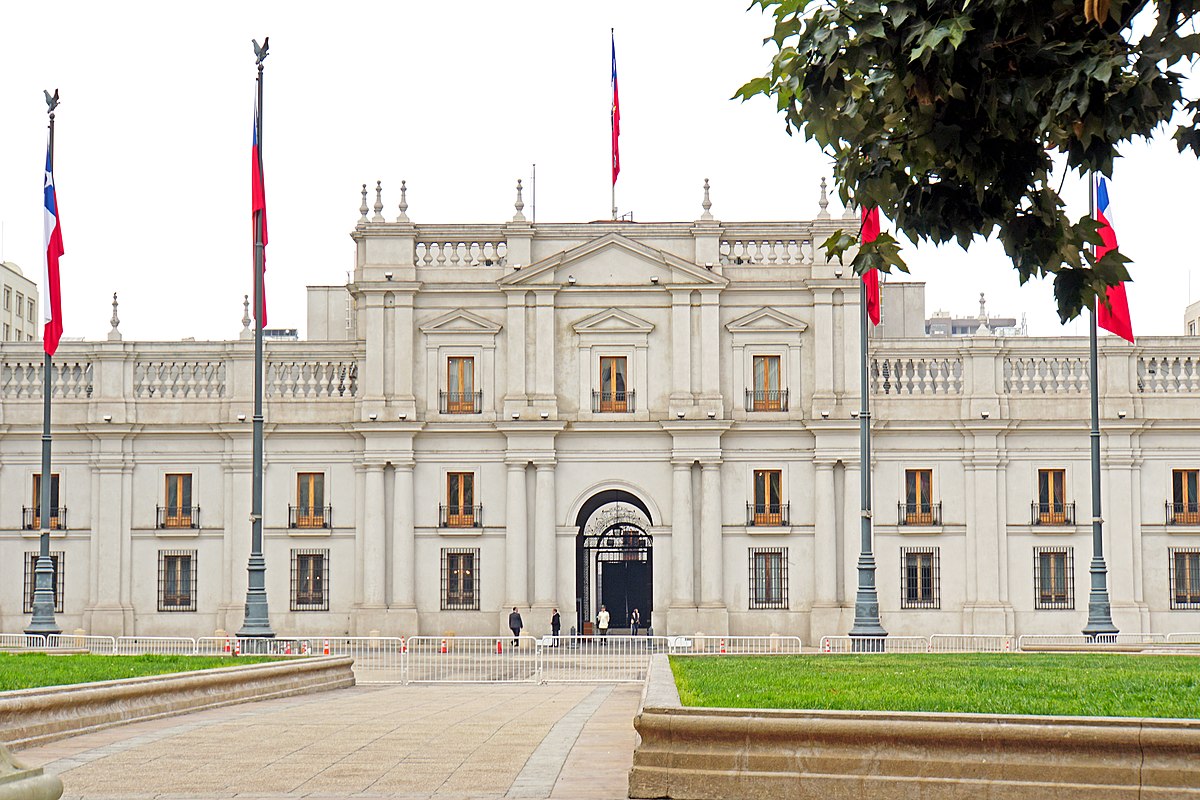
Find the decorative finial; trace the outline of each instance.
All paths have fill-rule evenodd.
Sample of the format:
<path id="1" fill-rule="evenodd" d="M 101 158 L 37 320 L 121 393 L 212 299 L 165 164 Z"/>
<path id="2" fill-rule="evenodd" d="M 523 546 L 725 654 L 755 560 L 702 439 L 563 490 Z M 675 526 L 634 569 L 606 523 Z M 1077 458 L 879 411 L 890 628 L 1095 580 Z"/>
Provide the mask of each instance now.
<path id="1" fill-rule="evenodd" d="M 107 337 L 109 341 L 122 341 L 122 336 L 119 330 L 119 326 L 120 322 L 118 314 L 118 297 L 115 291 L 113 295 L 112 307 L 113 311 L 112 316 L 110 321 L 112 328 Z"/>
<path id="2" fill-rule="evenodd" d="M 980 292 L 979 307 L 980 305 L 979 318 L 985 320 L 987 319 L 986 308 L 986 301 L 984 292 Z"/>
<path id="3" fill-rule="evenodd" d="M 527 220 L 523 213 L 524 204 L 523 199 L 523 193 L 522 180 L 518 178 L 516 188 L 516 200 L 514 204 L 515 212 L 513 217 L 513 221 L 521 222 Z"/>
<path id="4" fill-rule="evenodd" d="M 399 206 L 400 213 L 396 221 L 399 223 L 406 223 L 410 221 L 407 215 L 408 204 L 406 198 L 406 181 L 402 180 L 400 192 L 401 194 L 401 200 Z"/>
<path id="5" fill-rule="evenodd" d="M 376 197 L 374 205 L 374 214 L 370 221 L 378 223 L 386 221 L 382 214 L 383 206 L 381 195 L 381 181 L 377 180 L 376 193 Z"/>
<path id="6" fill-rule="evenodd" d="M 254 332 L 251 327 L 251 318 L 249 310 L 250 304 L 248 295 L 244 295 L 244 311 L 242 320 L 243 328 L 240 334 L 240 338 L 247 339 L 254 337 Z"/>
<path id="7" fill-rule="evenodd" d="M 710 197 L 710 186 L 709 179 L 705 177 L 703 188 L 704 192 L 702 204 L 703 212 L 701 216 L 701 220 L 712 220 L 713 216 L 711 212 L 712 203 Z"/>
<path id="8" fill-rule="evenodd" d="M 367 215 L 369 209 L 367 203 L 367 184 L 362 184 L 362 202 L 360 206 L 360 216 L 359 223 L 365 224 L 365 223 L 369 222 Z"/>
<path id="9" fill-rule="evenodd" d="M 831 217 L 828 211 L 829 202 L 827 194 L 827 182 L 825 177 L 822 177 L 820 183 L 820 195 L 819 204 L 820 210 L 818 214 L 818 219 L 827 219 Z"/>

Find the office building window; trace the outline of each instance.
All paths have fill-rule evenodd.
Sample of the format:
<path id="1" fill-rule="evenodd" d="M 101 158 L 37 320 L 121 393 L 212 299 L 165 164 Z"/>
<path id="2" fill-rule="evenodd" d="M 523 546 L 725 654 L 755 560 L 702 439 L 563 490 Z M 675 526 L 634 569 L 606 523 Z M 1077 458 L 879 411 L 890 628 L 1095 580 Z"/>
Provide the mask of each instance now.
<path id="1" fill-rule="evenodd" d="M 35 301 L 29 298 L 27 306 L 27 319 L 31 322 L 35 320 Z"/>
<path id="2" fill-rule="evenodd" d="M 52 587 L 54 595 L 54 608 L 56 613 L 63 613 L 65 556 L 63 551 L 51 551 L 50 557 L 54 572 Z M 38 552 L 27 552 L 25 556 L 24 571 L 24 595 L 23 612 L 30 615 L 33 610 L 33 599 L 36 586 L 35 577 L 35 569 L 38 556 Z"/>
<path id="3" fill-rule="evenodd" d="M 749 609 L 788 609 L 788 599 L 787 548 L 749 548 L 749 559 L 750 580 Z"/>
<path id="4" fill-rule="evenodd" d="M 477 527 L 480 508 L 475 502 L 474 474 L 469 472 L 449 472 L 447 476 L 447 497 L 443 512 L 443 526 L 448 527 Z"/>
<path id="5" fill-rule="evenodd" d="M 480 610 L 479 560 L 480 550 L 476 548 L 442 548 L 441 553 L 441 610 Z"/>
<path id="6" fill-rule="evenodd" d="M 901 516 L 901 524 L 914 525 L 934 525 L 939 523 L 932 498 L 932 469 L 910 469 L 905 471 L 905 500 Z"/>
<path id="7" fill-rule="evenodd" d="M 1170 519 L 1174 524 L 1184 524 L 1193 525 L 1200 524 L 1200 495 L 1197 490 L 1200 471 L 1193 469 L 1175 469 L 1173 473 L 1173 500 Z"/>
<path id="8" fill-rule="evenodd" d="M 314 529 L 329 528 L 331 524 L 331 508 L 325 504 L 324 473 L 314 472 L 297 473 L 297 504 L 292 510 L 289 521 L 289 527 L 300 529 Z"/>
<path id="9" fill-rule="evenodd" d="M 903 547 L 901 551 L 901 609 L 940 609 L 940 570 L 939 547 Z"/>
<path id="10" fill-rule="evenodd" d="M 166 474 L 165 481 L 164 506 L 159 509 L 158 528 L 190 528 L 199 527 L 195 512 L 199 510 L 192 505 L 192 474 Z"/>
<path id="11" fill-rule="evenodd" d="M 318 550 L 291 550 L 291 611 L 329 611 L 329 549 Z"/>
<path id="12" fill-rule="evenodd" d="M 23 313 L 24 297 L 22 293 L 18 292 L 16 294 L 16 304 L 15 313 L 17 318 L 19 319 L 23 318 Z"/>
<path id="13" fill-rule="evenodd" d="M 1048 609 L 1073 610 L 1075 606 L 1073 571 L 1073 547 L 1035 547 L 1034 555 L 1035 609 Z"/>
<path id="14" fill-rule="evenodd" d="M 3 293 L 4 310 L 11 310 L 12 291 L 9 287 L 5 287 Z"/>
<path id="15" fill-rule="evenodd" d="M 481 412 L 481 397 L 475 390 L 474 357 L 450 357 L 447 361 L 447 389 L 444 400 L 443 413 L 456 414 L 475 414 Z"/>
<path id="16" fill-rule="evenodd" d="M 158 610 L 166 612 L 196 612 L 196 586 L 197 562 L 195 549 L 185 551 L 159 551 Z"/>
<path id="17" fill-rule="evenodd" d="M 1039 469 L 1038 474 L 1038 502 L 1036 523 L 1046 525 L 1063 525 L 1068 523 L 1067 504 L 1065 500 L 1065 469 Z"/>
<path id="18" fill-rule="evenodd" d="M 60 476 L 52 473 L 50 487 L 50 500 L 48 530 L 65 530 L 65 509 L 60 506 Z M 24 528 L 28 530 L 39 530 L 41 526 L 41 474 L 33 474 L 32 479 L 32 504 L 26 511 Z"/>
<path id="19" fill-rule="evenodd" d="M 780 366 L 780 357 L 773 355 L 755 355 L 753 359 L 753 389 L 749 392 L 747 411 L 780 411 L 787 410 L 786 391 L 781 389 Z"/>
<path id="20" fill-rule="evenodd" d="M 1200 610 L 1200 548 L 1169 548 L 1169 569 L 1170 573 L 1171 609 Z"/>
<path id="21" fill-rule="evenodd" d="M 750 517 L 750 523 L 755 526 L 776 526 L 784 524 L 784 512 L 781 494 L 781 470 L 755 470 L 753 474 L 754 488 L 754 501 Z"/>

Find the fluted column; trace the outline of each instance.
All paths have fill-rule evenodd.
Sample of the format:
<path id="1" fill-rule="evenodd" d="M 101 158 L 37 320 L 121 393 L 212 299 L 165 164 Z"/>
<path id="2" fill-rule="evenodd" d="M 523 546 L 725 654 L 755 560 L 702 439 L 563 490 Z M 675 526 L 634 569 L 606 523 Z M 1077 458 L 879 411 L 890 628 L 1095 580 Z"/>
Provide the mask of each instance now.
<path id="1" fill-rule="evenodd" d="M 401 607 L 415 607 L 415 570 L 414 485 L 413 465 L 401 463 L 395 466 L 394 473 L 393 530 L 393 605 Z"/>
<path id="2" fill-rule="evenodd" d="M 381 607 L 385 605 L 385 583 L 386 577 L 384 507 L 384 464 L 368 464 L 366 468 L 365 485 L 365 522 L 363 534 L 363 605 L 369 607 Z"/>
<path id="3" fill-rule="evenodd" d="M 694 581 L 692 486 L 691 463 L 674 463 L 673 468 L 672 521 L 671 543 L 672 553 L 672 606 L 695 606 Z"/>
<path id="4" fill-rule="evenodd" d="M 703 463 L 702 470 L 701 560 L 701 606 L 723 606 L 723 569 L 721 480 L 719 463 Z"/>
<path id="5" fill-rule="evenodd" d="M 557 554 L 555 543 L 555 465 L 548 463 L 538 463 L 536 467 L 535 550 L 535 570 L 534 593 L 535 605 L 545 605 L 550 606 L 555 604 L 556 563 Z"/>
<path id="6" fill-rule="evenodd" d="M 813 571 L 814 599 L 817 604 L 830 605 L 836 603 L 837 551 L 834 474 L 832 461 L 817 461 L 816 465 L 815 506 L 815 535 Z"/>
<path id="7" fill-rule="evenodd" d="M 522 463 L 508 463 L 507 468 L 506 542 L 505 546 L 506 568 L 506 606 L 525 606 L 528 602 L 527 566 L 527 512 L 526 489 L 526 465 Z"/>

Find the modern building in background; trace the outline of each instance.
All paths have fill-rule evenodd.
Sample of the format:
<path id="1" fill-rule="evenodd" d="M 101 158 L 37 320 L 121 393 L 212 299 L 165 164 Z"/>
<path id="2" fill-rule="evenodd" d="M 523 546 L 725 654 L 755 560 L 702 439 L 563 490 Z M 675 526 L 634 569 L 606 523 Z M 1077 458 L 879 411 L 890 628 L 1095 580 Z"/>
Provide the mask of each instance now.
<path id="1" fill-rule="evenodd" d="M 692 222 L 530 223 L 519 200 L 507 223 L 427 225 L 365 206 L 352 233 L 356 267 L 348 284 L 309 287 L 308 339 L 266 342 L 265 554 L 272 627 L 279 634 L 495 634 L 517 605 L 531 633 L 548 633 L 552 607 L 562 611 L 565 628 L 586 628 L 604 603 L 619 630 L 635 606 L 655 633 L 844 634 L 852 624 L 859 542 L 859 282 L 849 269 L 823 259 L 819 242 L 857 220 L 830 217 L 824 199 L 814 220 L 792 222 L 725 222 L 704 211 Z M 981 313 L 969 335 L 927 335 L 922 284 L 887 283 L 882 325 L 869 342 L 874 431 L 874 526 L 881 618 L 890 633 L 1078 633 L 1085 624 L 1091 551 L 1087 339 L 996 336 L 1000 321 Z M 59 623 L 100 634 L 203 635 L 241 625 L 249 544 L 253 348 L 245 334 L 220 342 L 125 342 L 115 329 L 106 341 L 64 342 L 56 359 L 52 530 Z M 1114 619 L 1125 632 L 1200 630 L 1200 360 L 1187 337 L 1144 337 L 1135 346 L 1106 336 L 1100 342 L 1105 551 Z M 19 631 L 28 618 L 36 531 L 41 411 L 38 345 L 5 341 L 0 352 L 0 626 Z"/>
<path id="2" fill-rule="evenodd" d="M 39 302 L 36 284 L 24 275 L 21 269 L 14 263 L 5 261 L 0 264 L 0 342 L 25 342 L 40 341 L 42 322 L 38 314 Z"/>

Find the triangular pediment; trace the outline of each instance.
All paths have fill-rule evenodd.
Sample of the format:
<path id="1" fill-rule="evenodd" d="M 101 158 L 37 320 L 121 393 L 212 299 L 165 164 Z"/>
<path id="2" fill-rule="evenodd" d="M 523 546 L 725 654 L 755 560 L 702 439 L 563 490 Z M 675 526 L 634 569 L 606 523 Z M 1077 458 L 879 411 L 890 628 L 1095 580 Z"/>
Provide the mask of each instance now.
<path id="1" fill-rule="evenodd" d="M 725 326 L 730 333 L 766 331 L 803 333 L 809 326 L 803 321 L 770 307 L 763 307 L 731 322 Z"/>
<path id="2" fill-rule="evenodd" d="M 609 233 L 590 241 L 541 260 L 505 276 L 500 282 L 501 287 L 542 286 L 638 286 L 652 284 L 667 286 L 693 285 L 697 288 L 722 287 L 729 283 L 722 276 L 665 251 L 647 245 L 617 233 Z"/>
<path id="3" fill-rule="evenodd" d="M 420 326 L 420 330 L 425 334 L 440 333 L 478 333 L 495 334 L 501 329 L 500 325 L 465 309 L 460 308 L 442 315 Z"/>
<path id="4" fill-rule="evenodd" d="M 653 324 L 622 309 L 610 308 L 581 320 L 573 325 L 574 330 L 579 334 L 602 332 L 621 332 L 648 333 L 654 329 Z"/>

